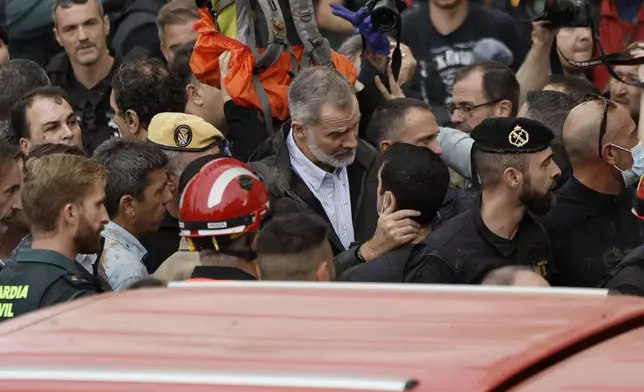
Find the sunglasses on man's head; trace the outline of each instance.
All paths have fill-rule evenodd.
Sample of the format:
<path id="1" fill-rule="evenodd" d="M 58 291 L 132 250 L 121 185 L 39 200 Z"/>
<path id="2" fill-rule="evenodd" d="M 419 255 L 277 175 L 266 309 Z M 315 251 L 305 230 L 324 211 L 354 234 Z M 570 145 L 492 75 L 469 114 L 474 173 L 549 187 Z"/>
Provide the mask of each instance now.
<path id="1" fill-rule="evenodd" d="M 600 130 L 598 141 L 598 153 L 600 158 L 603 158 L 602 153 L 602 142 L 606 132 L 607 122 L 607 115 L 609 107 L 617 108 L 617 104 L 613 101 L 601 95 L 590 93 L 585 96 L 584 101 L 585 102 L 600 100 L 604 103 L 604 107 L 601 121 Z"/>

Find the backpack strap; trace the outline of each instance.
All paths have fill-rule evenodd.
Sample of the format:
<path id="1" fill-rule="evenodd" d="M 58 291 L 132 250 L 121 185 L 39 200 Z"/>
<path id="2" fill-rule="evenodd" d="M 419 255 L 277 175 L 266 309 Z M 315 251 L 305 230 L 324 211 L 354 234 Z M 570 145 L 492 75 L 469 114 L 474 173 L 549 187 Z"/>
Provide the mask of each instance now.
<path id="1" fill-rule="evenodd" d="M 51 59 L 45 68 L 45 71 L 50 80 L 53 85 L 66 89 L 68 84 L 68 80 L 67 79 L 69 72 L 71 66 L 68 57 L 65 52 L 63 52 L 58 54 L 51 58 Z"/>
<path id="2" fill-rule="evenodd" d="M 255 55 L 255 67 L 254 72 L 260 74 L 273 65 L 281 57 L 282 53 L 290 47 L 287 38 L 286 24 L 280 7 L 278 2 L 273 0 L 256 0 L 265 18 L 268 32 L 268 44 L 266 50 L 260 55 L 257 50 L 255 42 L 251 42 L 247 43 Z M 254 32 L 254 26 L 251 25 L 253 18 L 246 18 L 247 22 Z M 250 5 L 248 2 L 247 10 L 250 10 Z M 238 11 L 243 7 L 238 7 Z"/>
<path id="3" fill-rule="evenodd" d="M 264 119 L 266 129 L 270 136 L 274 136 L 275 132 L 273 125 L 272 112 L 269 99 L 265 90 L 260 82 L 258 73 L 253 73 L 252 82 L 255 88 L 258 97 L 262 107 L 262 112 Z"/>
<path id="4" fill-rule="evenodd" d="M 313 4 L 311 0 L 289 0 L 292 17 L 297 33 L 304 47 L 303 57 L 300 63 L 302 67 L 308 67 L 311 59 L 315 65 L 325 66 L 335 68 L 331 58 L 331 50 L 330 45 L 327 39 L 322 37 L 318 29 L 315 17 L 314 8 Z"/>
<path id="5" fill-rule="evenodd" d="M 114 50 L 116 58 L 123 59 L 129 53 L 123 53 L 125 41 L 134 33 L 134 31 L 142 26 L 149 24 L 154 24 L 156 27 L 156 15 L 154 14 L 154 10 L 150 10 L 141 8 L 128 12 L 127 10 L 122 14 L 114 35 L 111 42 L 111 48 Z"/>

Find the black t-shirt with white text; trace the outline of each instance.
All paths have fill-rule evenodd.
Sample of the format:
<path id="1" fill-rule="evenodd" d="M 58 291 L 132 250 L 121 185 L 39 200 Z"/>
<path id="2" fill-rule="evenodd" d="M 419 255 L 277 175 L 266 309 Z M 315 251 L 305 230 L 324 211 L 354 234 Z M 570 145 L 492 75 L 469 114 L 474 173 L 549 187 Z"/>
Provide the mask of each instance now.
<path id="1" fill-rule="evenodd" d="M 424 99 L 433 107 L 448 105 L 451 101 L 453 83 L 456 72 L 459 68 L 470 64 L 474 61 L 473 50 L 478 41 L 484 38 L 493 38 L 505 44 L 513 53 L 513 62 L 510 67 L 515 71 L 520 67 L 529 47 L 529 42 L 525 42 L 512 18 L 504 12 L 493 9 L 488 9 L 478 5 L 470 4 L 469 12 L 464 24 L 448 35 L 441 35 L 430 22 L 428 6 L 424 5 L 403 12 L 402 35 L 402 42 L 410 47 L 419 64 L 413 89 L 421 91 Z"/>

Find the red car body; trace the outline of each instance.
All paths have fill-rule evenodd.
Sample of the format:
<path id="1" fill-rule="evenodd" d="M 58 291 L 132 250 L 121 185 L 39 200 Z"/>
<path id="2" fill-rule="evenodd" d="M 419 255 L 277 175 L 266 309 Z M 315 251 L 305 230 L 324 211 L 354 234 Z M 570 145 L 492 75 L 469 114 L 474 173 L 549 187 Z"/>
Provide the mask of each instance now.
<path id="1" fill-rule="evenodd" d="M 0 391 L 244 391 L 504 391 L 644 391 L 644 349 L 644 299 L 606 295 L 606 291 L 416 285 L 310 284 L 247 282 L 192 283 L 163 289 L 147 289 L 101 295 L 48 308 L 0 324 Z"/>

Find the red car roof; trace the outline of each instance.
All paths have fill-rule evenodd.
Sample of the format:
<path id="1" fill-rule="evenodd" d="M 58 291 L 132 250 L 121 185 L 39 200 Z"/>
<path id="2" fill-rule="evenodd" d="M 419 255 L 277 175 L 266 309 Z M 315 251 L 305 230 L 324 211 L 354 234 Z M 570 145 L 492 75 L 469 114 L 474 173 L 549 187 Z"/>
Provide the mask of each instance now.
<path id="1" fill-rule="evenodd" d="M 565 361 L 557 364 L 518 386 L 513 390 L 522 392 L 551 391 L 637 391 L 644 390 L 644 383 L 642 375 L 642 368 L 644 364 L 644 328 L 641 327 L 607 340 L 569 358 Z"/>
<path id="2" fill-rule="evenodd" d="M 0 325 L 0 391 L 102 390 L 177 390 L 212 390 L 213 385 L 229 385 L 225 391 L 286 390 L 313 390 L 321 386 L 332 386 L 331 391 L 357 390 L 472 391 L 493 390 L 518 383 L 522 374 L 528 376 L 540 370 L 538 365 L 558 358 L 618 326 L 644 320 L 644 299 L 607 296 L 601 291 L 584 294 L 558 294 L 556 290 L 443 286 L 332 284 L 294 284 L 243 282 L 217 282 L 185 287 L 131 291 L 96 296 L 32 313 Z M 40 379 L 27 385 L 20 379 Z"/>

